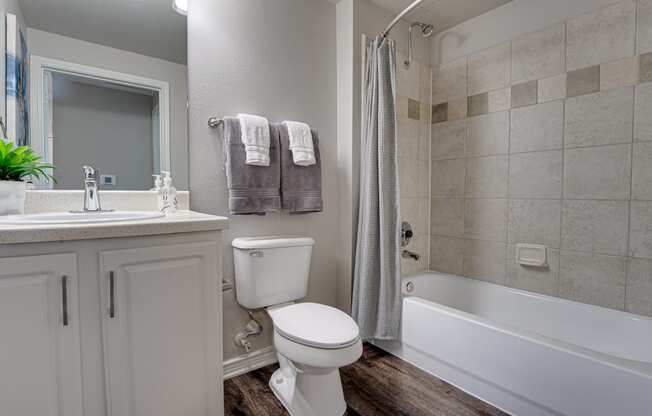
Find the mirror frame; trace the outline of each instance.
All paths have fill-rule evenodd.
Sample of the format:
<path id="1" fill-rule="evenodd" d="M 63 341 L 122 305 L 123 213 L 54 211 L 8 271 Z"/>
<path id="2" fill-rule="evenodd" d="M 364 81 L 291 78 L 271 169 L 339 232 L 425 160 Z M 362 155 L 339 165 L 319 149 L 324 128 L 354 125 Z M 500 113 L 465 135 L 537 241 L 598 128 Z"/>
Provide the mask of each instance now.
<path id="1" fill-rule="evenodd" d="M 36 153 L 42 156 L 48 163 L 52 163 L 52 150 L 48 142 L 45 115 L 45 103 L 46 98 L 45 80 L 46 72 L 53 72 L 110 82 L 122 85 L 146 89 L 158 92 L 159 96 L 160 150 L 160 169 L 164 171 L 170 171 L 170 104 L 170 88 L 168 82 L 133 75 L 104 69 L 35 55 L 31 55 L 29 68 L 30 98 L 29 138 L 31 146 Z M 47 184 L 41 184 L 48 188 L 52 186 Z"/>

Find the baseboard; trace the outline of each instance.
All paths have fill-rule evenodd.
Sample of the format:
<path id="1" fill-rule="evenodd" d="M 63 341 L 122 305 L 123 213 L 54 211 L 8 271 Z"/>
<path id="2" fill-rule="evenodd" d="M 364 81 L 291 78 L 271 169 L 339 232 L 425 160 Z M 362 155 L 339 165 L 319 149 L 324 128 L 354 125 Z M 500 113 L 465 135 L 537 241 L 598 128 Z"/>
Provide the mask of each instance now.
<path id="1" fill-rule="evenodd" d="M 225 380 L 275 363 L 278 361 L 276 352 L 273 346 L 269 346 L 262 349 L 225 361 L 223 365 L 224 378 Z"/>

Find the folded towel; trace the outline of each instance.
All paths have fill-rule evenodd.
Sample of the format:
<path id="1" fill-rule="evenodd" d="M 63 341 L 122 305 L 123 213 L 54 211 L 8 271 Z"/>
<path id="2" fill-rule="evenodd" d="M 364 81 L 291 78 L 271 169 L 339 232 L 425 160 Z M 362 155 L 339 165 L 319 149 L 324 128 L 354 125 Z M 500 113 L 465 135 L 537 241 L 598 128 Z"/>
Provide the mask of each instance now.
<path id="1" fill-rule="evenodd" d="M 289 136 L 289 147 L 293 155 L 293 160 L 296 165 L 303 166 L 310 166 L 316 164 L 313 140 L 310 127 L 308 124 L 294 121 L 284 121 L 283 124 L 287 128 Z"/>
<path id="2" fill-rule="evenodd" d="M 246 114 L 238 114 L 237 118 L 239 119 L 241 134 L 241 142 L 245 145 L 246 157 L 246 164 L 256 166 L 270 166 L 270 127 L 267 119 L 259 116 Z"/>
<path id="3" fill-rule="evenodd" d="M 280 187 L 280 175 L 279 132 L 277 126 L 270 126 L 269 167 L 250 165 L 246 164 L 246 155 L 245 146 L 241 140 L 241 130 L 239 118 L 227 117 L 224 121 L 224 144 L 225 168 L 229 193 L 229 212 L 234 215 L 253 214 L 263 215 L 267 212 L 277 211 L 281 209 Z"/>
<path id="4" fill-rule="evenodd" d="M 294 163 L 290 143 L 288 128 L 284 125 L 280 125 L 279 129 L 280 133 L 281 173 L 281 187 L 282 205 L 283 209 L 295 214 L 304 213 L 319 212 L 323 211 L 321 172 L 321 164 L 318 135 L 315 129 L 311 131 L 313 142 L 315 158 L 315 164 L 310 166 L 299 166 Z"/>

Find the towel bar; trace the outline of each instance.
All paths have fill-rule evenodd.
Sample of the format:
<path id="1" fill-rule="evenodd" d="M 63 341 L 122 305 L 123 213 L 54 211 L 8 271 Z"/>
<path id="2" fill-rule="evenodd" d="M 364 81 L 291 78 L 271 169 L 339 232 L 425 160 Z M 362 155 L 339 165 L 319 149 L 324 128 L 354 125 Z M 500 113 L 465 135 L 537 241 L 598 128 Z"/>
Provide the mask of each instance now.
<path id="1" fill-rule="evenodd" d="M 216 117 L 210 117 L 208 120 L 208 126 L 211 128 L 216 128 L 224 124 L 224 120 Z"/>

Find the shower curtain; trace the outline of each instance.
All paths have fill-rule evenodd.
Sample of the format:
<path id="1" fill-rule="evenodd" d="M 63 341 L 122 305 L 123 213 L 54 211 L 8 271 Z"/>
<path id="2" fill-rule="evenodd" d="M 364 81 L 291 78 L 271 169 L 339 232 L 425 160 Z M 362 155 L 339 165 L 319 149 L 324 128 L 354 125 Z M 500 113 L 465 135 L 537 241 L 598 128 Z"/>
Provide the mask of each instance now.
<path id="1" fill-rule="evenodd" d="M 380 36 L 367 46 L 363 102 L 359 210 L 354 277 L 352 315 L 359 325 L 363 339 L 393 339 L 397 338 L 400 319 L 400 217 L 396 128 L 395 91 L 395 51 L 393 42 Z"/>

